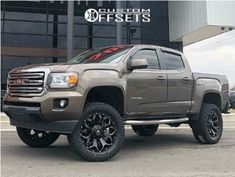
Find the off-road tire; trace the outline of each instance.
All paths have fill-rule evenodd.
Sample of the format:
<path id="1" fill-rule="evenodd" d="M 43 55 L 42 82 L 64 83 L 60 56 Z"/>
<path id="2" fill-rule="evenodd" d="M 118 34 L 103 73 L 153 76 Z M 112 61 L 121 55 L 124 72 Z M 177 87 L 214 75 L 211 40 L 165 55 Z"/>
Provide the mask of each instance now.
<path id="1" fill-rule="evenodd" d="M 132 125 L 132 128 L 135 133 L 140 136 L 151 136 L 155 134 L 159 126 L 160 125 Z"/>
<path id="2" fill-rule="evenodd" d="M 199 143 L 206 144 L 214 144 L 218 143 L 222 135 L 223 127 L 223 121 L 221 113 L 219 109 L 216 105 L 212 104 L 204 103 L 202 106 L 199 117 L 199 120 L 195 120 L 190 122 L 190 125 L 192 129 L 194 137 Z"/>
<path id="3" fill-rule="evenodd" d="M 48 132 L 35 130 L 30 129 L 17 127 L 17 133 L 20 139 L 27 145 L 31 147 L 46 147 L 50 145 L 56 141 L 60 135 L 61 134 Z"/>
<path id="4" fill-rule="evenodd" d="M 68 135 L 68 141 L 69 143 L 77 153 L 80 156 L 84 159 L 88 161 L 106 161 L 112 158 L 120 149 L 123 143 L 125 134 L 124 125 L 123 121 L 119 113 L 111 106 L 107 104 L 99 102 L 91 102 L 86 105 L 82 115 L 73 133 Z"/>

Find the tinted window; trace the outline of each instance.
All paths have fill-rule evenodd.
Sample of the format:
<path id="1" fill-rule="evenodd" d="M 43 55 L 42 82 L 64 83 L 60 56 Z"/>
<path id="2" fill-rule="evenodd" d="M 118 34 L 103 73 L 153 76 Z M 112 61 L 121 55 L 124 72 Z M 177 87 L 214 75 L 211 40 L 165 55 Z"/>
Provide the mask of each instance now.
<path id="1" fill-rule="evenodd" d="M 148 67 L 146 68 L 151 69 L 160 69 L 158 57 L 157 56 L 155 50 L 145 49 L 143 50 L 138 51 L 134 54 L 133 59 L 147 59 L 148 65 Z"/>
<path id="2" fill-rule="evenodd" d="M 167 70 L 177 70 L 184 69 L 184 66 L 181 56 L 169 53 L 165 53 L 165 51 L 163 54 L 165 59 L 166 65 Z"/>
<path id="3" fill-rule="evenodd" d="M 92 49 L 84 52 L 68 61 L 68 63 L 80 64 L 83 63 L 118 63 L 125 54 L 129 51 L 132 46 L 121 46 L 121 45 L 119 46 L 107 47 L 95 49 Z"/>

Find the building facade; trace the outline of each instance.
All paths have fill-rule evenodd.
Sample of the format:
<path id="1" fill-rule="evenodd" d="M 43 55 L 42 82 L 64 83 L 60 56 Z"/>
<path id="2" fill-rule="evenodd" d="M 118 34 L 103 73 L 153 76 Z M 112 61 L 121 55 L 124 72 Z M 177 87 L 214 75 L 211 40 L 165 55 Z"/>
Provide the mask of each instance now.
<path id="1" fill-rule="evenodd" d="M 183 46 L 230 30 L 234 29 L 235 25 L 235 2 L 229 2 L 183 1 L 87 1 L 61 1 L 1 1 L 1 82 L 2 90 L 6 89 L 7 74 L 13 68 L 30 64 L 58 62 L 65 62 L 70 58 L 87 49 L 118 44 L 149 44 L 160 45 L 183 51 Z M 131 22 L 115 23 L 115 21 L 105 22 L 87 22 L 84 17 L 84 12 L 90 8 L 97 9 L 101 8 L 106 9 L 126 8 L 147 9 L 151 9 L 151 20 L 149 23 L 137 22 Z M 218 11 L 222 13 L 215 13 Z"/>
<path id="2" fill-rule="evenodd" d="M 90 23 L 85 20 L 84 15 L 85 11 L 90 8 L 98 9 L 99 8 L 116 8 L 118 2 L 112 1 L 77 1 L 73 2 L 59 1 L 20 1 L 1 1 L 1 51 L 2 49 L 1 57 L 2 67 L 1 69 L 2 89 L 6 89 L 6 80 L 9 70 L 16 67 L 25 65 L 38 63 L 65 62 L 69 59 L 67 49 L 74 48 L 73 56 L 87 49 L 116 44 L 118 39 L 116 37 L 118 32 L 121 34 L 121 44 L 154 44 L 166 46 L 182 50 L 182 42 L 169 42 L 169 35 L 168 6 L 168 1 L 159 2 L 147 1 L 129 1 L 121 2 L 120 6 L 123 8 L 140 8 L 151 9 L 151 22 L 147 23 L 137 22 L 121 24 L 121 30 L 117 31 L 117 25 L 114 21 L 108 22 L 101 22 Z M 72 17 L 67 15 L 71 12 L 71 6 L 67 4 L 72 2 L 73 13 Z M 72 27 L 72 40 L 67 38 Z M 72 43 L 72 45 L 67 45 Z"/>

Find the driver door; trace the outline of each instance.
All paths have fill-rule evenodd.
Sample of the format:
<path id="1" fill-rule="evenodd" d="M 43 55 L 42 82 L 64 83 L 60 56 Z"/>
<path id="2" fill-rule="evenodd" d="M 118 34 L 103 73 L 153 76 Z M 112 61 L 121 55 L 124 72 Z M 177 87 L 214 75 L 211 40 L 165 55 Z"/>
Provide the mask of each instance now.
<path id="1" fill-rule="evenodd" d="M 153 48 L 145 48 L 139 50 L 130 56 L 133 56 L 128 60 L 142 59 L 146 59 L 148 63 L 148 67 L 144 69 L 136 69 L 131 72 L 127 75 L 127 90 L 128 112 L 129 116 L 146 116 L 144 117 L 157 115 L 163 113 L 165 109 L 166 111 L 164 103 L 167 101 L 167 75 L 161 69 L 160 63 L 157 54 L 156 50 Z"/>

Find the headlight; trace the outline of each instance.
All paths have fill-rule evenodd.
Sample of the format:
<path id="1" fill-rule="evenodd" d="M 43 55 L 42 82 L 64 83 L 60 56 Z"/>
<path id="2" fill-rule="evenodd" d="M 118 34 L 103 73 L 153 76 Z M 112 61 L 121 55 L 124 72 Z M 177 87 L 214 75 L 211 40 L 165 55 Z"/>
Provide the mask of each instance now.
<path id="1" fill-rule="evenodd" d="M 78 74 L 74 72 L 69 72 L 67 73 L 50 73 L 48 77 L 48 84 L 50 88 L 69 88 L 73 87 L 77 84 L 78 80 Z"/>

